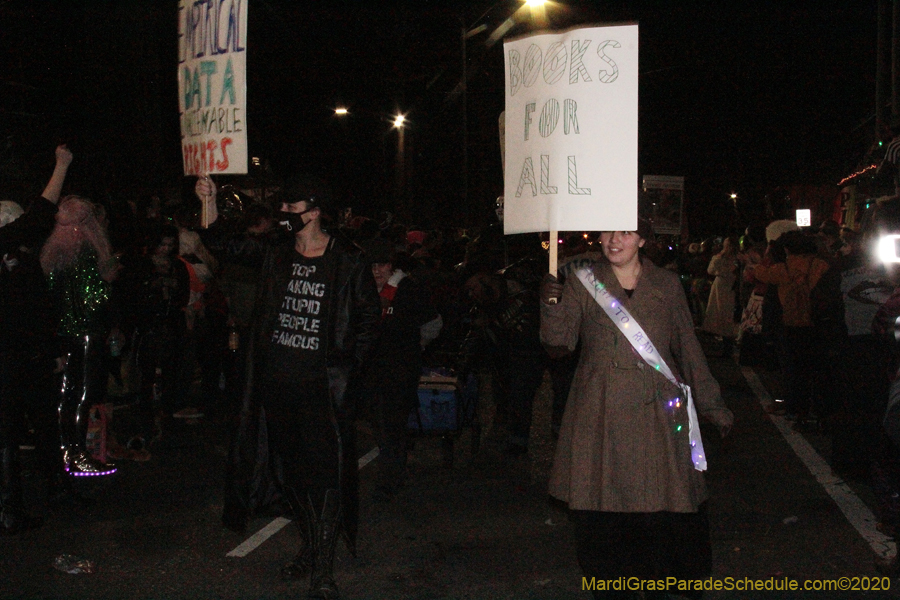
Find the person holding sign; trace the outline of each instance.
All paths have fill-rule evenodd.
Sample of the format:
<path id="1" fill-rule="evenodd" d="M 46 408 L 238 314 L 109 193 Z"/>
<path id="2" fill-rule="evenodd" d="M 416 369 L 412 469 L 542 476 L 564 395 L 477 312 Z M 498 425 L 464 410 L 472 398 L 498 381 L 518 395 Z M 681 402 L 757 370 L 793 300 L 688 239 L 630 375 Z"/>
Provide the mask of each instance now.
<path id="1" fill-rule="evenodd" d="M 254 428 L 265 427 L 270 465 L 281 464 L 280 490 L 292 507 L 303 537 L 298 555 L 281 570 L 286 579 L 312 578 L 308 597 L 330 599 L 340 597 L 332 571 L 337 537 L 342 534 L 354 553 L 358 498 L 354 427 L 353 388 L 375 339 L 381 318 L 381 305 L 370 265 L 361 253 L 342 244 L 322 225 L 331 196 L 325 183 L 315 177 L 299 176 L 289 179 L 282 188 L 279 222 L 290 234 L 289 243 L 273 245 L 264 260 L 249 341 L 245 392 L 236 446 L 231 449 L 229 482 L 223 523 L 247 520 L 228 493 L 236 493 L 247 508 L 260 470 Z M 215 190 L 210 179 L 201 179 L 194 190 L 202 200 L 214 202 Z"/>
<path id="2" fill-rule="evenodd" d="M 553 275 L 546 275 L 541 292 L 541 340 L 554 355 L 574 350 L 580 340 L 581 354 L 563 418 L 549 485 L 550 495 L 568 504 L 575 527 L 579 564 L 587 577 L 605 581 L 632 576 L 647 580 L 705 578 L 711 573 L 711 547 L 705 503 L 707 492 L 701 471 L 706 468 L 694 406 L 726 436 L 734 417 L 725 405 L 694 332 L 693 320 L 677 275 L 657 267 L 640 255 L 651 230 L 649 222 L 640 218 L 637 231 L 607 231 L 600 234 L 604 260 L 579 268 L 561 285 Z M 595 598 L 632 597 L 628 590 L 596 589 Z"/>

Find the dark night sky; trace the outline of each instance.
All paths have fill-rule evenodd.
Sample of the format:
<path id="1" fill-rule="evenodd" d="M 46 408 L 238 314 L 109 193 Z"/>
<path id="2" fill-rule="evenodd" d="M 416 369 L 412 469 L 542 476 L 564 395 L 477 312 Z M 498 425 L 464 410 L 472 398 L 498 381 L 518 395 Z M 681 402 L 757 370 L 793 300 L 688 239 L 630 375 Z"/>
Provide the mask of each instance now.
<path id="1" fill-rule="evenodd" d="M 451 93 L 461 76 L 460 31 L 492 6 L 483 22 L 496 26 L 519 2 L 370 2 L 250 0 L 248 59 L 248 123 L 251 154 L 269 161 L 276 170 L 320 171 L 332 180 L 338 197 L 364 213 L 394 208 L 408 219 L 431 225 L 484 216 L 502 188 L 497 123 L 503 104 L 503 45 L 484 49 L 485 33 L 468 42 L 469 211 L 462 208 L 462 101 Z M 715 223 L 732 189 L 752 202 L 780 184 L 833 184 L 855 169 L 873 134 L 876 15 L 876 0 L 863 0 L 838 8 L 799 8 L 793 3 L 757 3 L 727 10 L 721 3 L 645 2 L 565 2 L 548 8 L 551 28 L 587 23 L 635 21 L 641 26 L 639 174 L 685 175 L 693 228 Z M 0 69 L 0 119 L 3 127 L 2 172 L 5 187 L 16 190 L 16 174 L 35 164 L 47 171 L 48 161 L 35 161 L 60 139 L 69 140 L 78 155 L 72 186 L 98 196 L 108 188 L 116 198 L 179 182 L 175 0 L 50 0 L 29 2 L 0 1 Z M 396 133 L 390 129 L 389 116 L 398 110 L 408 113 L 406 193 L 400 200 L 394 196 Z M 330 112 L 338 103 L 350 106 L 351 117 L 340 122 Z M 523 23 L 513 33 L 528 31 Z"/>

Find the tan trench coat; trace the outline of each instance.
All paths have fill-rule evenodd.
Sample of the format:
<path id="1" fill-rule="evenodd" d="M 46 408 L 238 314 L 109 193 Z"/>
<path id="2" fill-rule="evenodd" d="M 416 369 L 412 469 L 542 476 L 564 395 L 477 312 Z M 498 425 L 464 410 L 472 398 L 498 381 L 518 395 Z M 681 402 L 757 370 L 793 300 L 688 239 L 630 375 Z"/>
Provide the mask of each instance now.
<path id="1" fill-rule="evenodd" d="M 546 346 L 574 348 L 580 338 L 583 346 L 563 419 L 550 480 L 549 494 L 568 503 L 571 509 L 616 512 L 694 512 L 708 496 L 703 477 L 692 465 L 688 437 L 688 418 L 684 401 L 679 408 L 668 408 L 668 401 L 678 397 L 678 388 L 646 363 L 574 275 L 567 278 L 561 303 L 553 306 L 542 304 L 541 340 Z M 694 330 L 684 292 L 676 275 L 643 260 L 643 272 L 631 299 L 626 296 L 607 262 L 594 263 L 594 272 L 640 324 L 676 377 L 691 385 L 698 413 L 721 427 L 730 427 L 733 417 L 722 401 L 719 386 L 712 376 Z"/>
<path id="2" fill-rule="evenodd" d="M 709 274 L 715 276 L 711 289 L 702 326 L 703 330 L 720 336 L 732 338 L 736 337 L 736 325 L 734 319 L 735 292 L 732 290 L 736 279 L 735 255 L 723 255 L 719 254 L 712 258 L 707 270 Z"/>

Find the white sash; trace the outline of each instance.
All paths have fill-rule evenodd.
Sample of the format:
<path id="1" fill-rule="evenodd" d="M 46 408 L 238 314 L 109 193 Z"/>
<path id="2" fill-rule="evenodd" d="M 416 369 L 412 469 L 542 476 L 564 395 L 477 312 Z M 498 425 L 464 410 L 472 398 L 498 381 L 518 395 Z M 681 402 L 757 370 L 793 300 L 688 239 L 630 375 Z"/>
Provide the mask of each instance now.
<path id="1" fill-rule="evenodd" d="M 690 388 L 687 384 L 678 381 L 639 324 L 594 275 L 591 267 L 583 267 L 576 270 L 575 274 L 598 304 L 616 325 L 638 353 L 649 365 L 661 373 L 674 384 L 680 388 L 685 398 L 689 421 L 689 437 L 692 461 L 696 470 L 705 471 L 708 467 L 702 443 L 697 415 Z M 677 397 L 674 401 L 677 408 L 679 399 Z"/>

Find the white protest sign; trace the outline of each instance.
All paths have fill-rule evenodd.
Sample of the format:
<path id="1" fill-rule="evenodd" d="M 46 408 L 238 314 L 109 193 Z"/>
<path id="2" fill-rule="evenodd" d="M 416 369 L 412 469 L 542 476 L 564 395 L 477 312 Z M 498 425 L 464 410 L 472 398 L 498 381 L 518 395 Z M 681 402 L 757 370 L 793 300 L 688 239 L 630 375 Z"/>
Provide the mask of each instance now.
<path id="1" fill-rule="evenodd" d="M 505 43 L 506 82 L 504 197 L 505 201 L 504 230 L 506 234 L 546 231 L 635 230 L 637 226 L 638 185 L 637 152 L 638 100 L 638 25 L 578 28 L 562 32 L 536 34 Z"/>
<path id="2" fill-rule="evenodd" d="M 246 80 L 247 0 L 179 0 L 178 30 L 179 42 L 178 82 L 182 149 L 185 175 L 197 175 L 203 173 L 224 173 L 243 174 L 248 172 L 246 124 Z"/>

